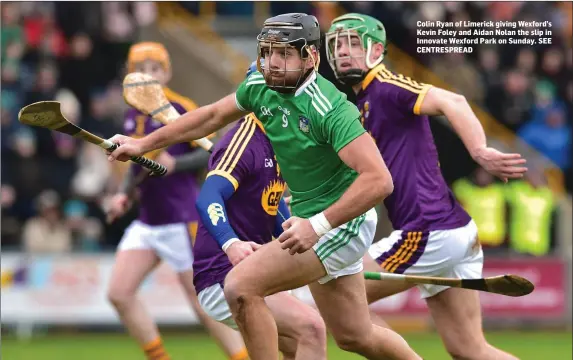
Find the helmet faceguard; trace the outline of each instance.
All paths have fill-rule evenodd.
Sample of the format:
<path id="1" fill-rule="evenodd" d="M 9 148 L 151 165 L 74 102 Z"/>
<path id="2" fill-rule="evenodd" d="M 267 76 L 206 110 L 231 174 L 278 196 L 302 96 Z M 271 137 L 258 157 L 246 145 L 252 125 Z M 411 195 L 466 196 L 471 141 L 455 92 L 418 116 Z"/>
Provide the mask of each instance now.
<path id="1" fill-rule="evenodd" d="M 379 21 L 366 15 L 350 13 L 339 17 L 333 20 L 332 24 L 326 36 L 327 51 L 326 52 L 329 64 L 333 70 L 337 80 L 344 84 L 352 86 L 362 82 L 368 71 L 358 68 L 349 69 L 345 71 L 339 71 L 337 68 L 337 62 L 343 62 L 348 61 L 352 63 L 352 59 L 364 58 L 366 66 L 370 70 L 382 62 L 386 53 L 386 33 L 383 24 Z M 363 51 L 361 55 L 352 55 L 349 48 L 348 56 L 338 56 L 338 43 L 340 38 L 346 38 L 349 47 L 353 38 L 359 39 Z M 370 60 L 374 43 L 380 43 L 384 46 L 384 50 L 380 56 L 373 61 Z"/>
<path id="2" fill-rule="evenodd" d="M 291 93 L 296 91 L 296 90 L 312 72 L 318 70 L 319 58 L 315 58 L 312 53 L 313 49 L 318 53 L 318 49 L 320 44 L 320 31 L 318 26 L 318 22 L 314 16 L 294 13 L 276 16 L 265 21 L 261 33 L 257 36 L 258 46 L 258 51 L 257 66 L 259 70 L 264 76 L 267 86 L 273 90 L 283 93 Z M 279 69 L 274 71 L 283 73 L 282 81 L 274 81 L 272 77 L 272 70 L 268 60 L 264 65 L 260 61 L 277 50 L 283 52 L 285 59 L 289 49 L 297 51 L 302 59 L 301 67 L 297 69 L 287 69 L 286 60 L 285 61 L 284 69 Z M 306 62 L 310 57 L 314 63 L 313 68 L 306 70 Z M 299 74 L 295 81 L 287 75 L 294 72 L 298 72 Z"/>

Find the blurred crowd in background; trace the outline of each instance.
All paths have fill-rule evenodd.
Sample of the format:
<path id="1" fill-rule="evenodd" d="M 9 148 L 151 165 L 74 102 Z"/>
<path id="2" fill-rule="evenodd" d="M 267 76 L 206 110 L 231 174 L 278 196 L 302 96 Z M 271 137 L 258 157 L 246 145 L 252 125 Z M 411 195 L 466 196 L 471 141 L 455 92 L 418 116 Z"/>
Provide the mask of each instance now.
<path id="1" fill-rule="evenodd" d="M 125 59 L 130 45 L 138 39 L 138 28 L 154 23 L 157 16 L 157 5 L 151 2 L 48 2 L 18 3 L 2 2 L 1 52 L 1 129 L 2 183 L 1 192 L 2 214 L 1 240 L 3 249 L 19 249 L 34 252 L 102 251 L 114 249 L 125 227 L 136 215 L 135 210 L 111 226 L 105 224 L 102 203 L 106 194 L 114 191 L 123 171 L 111 167 L 100 149 L 72 138 L 42 129 L 22 126 L 17 119 L 18 109 L 27 104 L 42 100 L 59 100 L 69 120 L 105 138 L 120 132 L 126 106 L 121 95 L 121 80 L 125 73 Z M 573 115 L 573 64 L 571 3 L 496 2 L 492 3 L 442 2 L 339 2 L 344 11 L 370 14 L 384 22 L 390 43 L 416 58 L 470 100 L 483 107 L 499 121 L 556 164 L 566 174 L 568 189 L 571 193 L 571 130 Z M 534 170 L 525 182 L 503 187 L 480 169 L 461 178 L 447 179 L 456 195 L 476 220 L 483 232 L 486 245 L 504 250 L 540 255 L 550 253 L 554 247 L 555 199 L 547 187 L 542 174 Z M 535 20 L 552 22 L 552 46 L 480 46 L 471 54 L 416 55 L 416 22 L 427 20 L 455 21 L 462 20 L 480 21 L 485 19 L 497 21 Z M 316 14 L 325 32 L 334 13 L 332 3 L 276 2 L 269 5 L 269 13 L 304 12 Z M 255 6 L 250 2 L 222 2 L 215 5 L 216 16 L 253 16 Z M 529 247 L 520 245 L 519 238 L 531 238 L 531 232 L 536 232 L 534 238 L 546 245 Z M 199 15 L 201 5 L 196 2 L 184 2 L 186 10 Z M 327 61 L 322 61 L 321 70 L 327 78 L 333 79 Z M 534 229 L 524 229 L 519 223 L 531 223 Z"/>

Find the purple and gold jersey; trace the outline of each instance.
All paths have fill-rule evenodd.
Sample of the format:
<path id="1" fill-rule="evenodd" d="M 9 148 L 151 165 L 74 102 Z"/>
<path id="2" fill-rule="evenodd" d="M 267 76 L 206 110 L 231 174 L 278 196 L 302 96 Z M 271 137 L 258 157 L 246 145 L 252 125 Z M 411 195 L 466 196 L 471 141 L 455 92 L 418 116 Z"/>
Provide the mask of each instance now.
<path id="1" fill-rule="evenodd" d="M 188 172 L 183 172 L 161 177 L 149 177 L 139 186 L 142 194 L 140 201 L 139 220 L 148 225 L 163 225 L 182 222 L 189 223 L 191 234 L 196 231 L 198 216 L 195 206 L 196 197 L 198 193 L 198 187 L 195 174 Z M 124 134 L 133 137 L 142 137 L 165 125 L 131 107 L 126 113 L 124 125 Z M 176 110 L 181 114 L 185 113 L 198 107 L 192 101 L 165 88 L 165 94 Z M 194 145 L 187 143 L 181 143 L 170 146 L 166 150 L 170 155 L 177 157 L 196 150 Z M 133 164 L 135 176 L 143 170 L 140 166 Z M 154 159 L 162 149 L 145 155 Z"/>
<path id="2" fill-rule="evenodd" d="M 271 241 L 280 202 L 286 186 L 282 178 L 273 149 L 259 121 L 252 113 L 238 122 L 216 145 L 209 161 L 209 170 L 208 177 L 216 175 L 224 177 L 234 185 L 235 192 L 225 203 L 228 219 L 223 219 L 221 213 L 208 211 L 210 218 L 214 226 L 220 221 L 227 221 L 241 240 L 264 244 Z M 209 286 L 223 282 L 232 265 L 219 245 L 200 220 L 196 239 L 193 248 L 194 261 L 193 265 L 195 286 L 197 293 Z"/>
<path id="3" fill-rule="evenodd" d="M 469 216 L 458 203 L 445 181 L 440 170 L 438 155 L 431 131 L 428 116 L 420 115 L 420 108 L 425 95 L 432 86 L 416 82 L 407 77 L 390 72 L 384 65 L 379 65 L 370 71 L 364 80 L 361 91 L 357 94 L 357 104 L 361 114 L 361 122 L 375 141 L 392 176 L 395 190 L 384 202 L 394 229 L 398 230 L 417 231 L 443 230 L 465 226 L 470 220 Z"/>

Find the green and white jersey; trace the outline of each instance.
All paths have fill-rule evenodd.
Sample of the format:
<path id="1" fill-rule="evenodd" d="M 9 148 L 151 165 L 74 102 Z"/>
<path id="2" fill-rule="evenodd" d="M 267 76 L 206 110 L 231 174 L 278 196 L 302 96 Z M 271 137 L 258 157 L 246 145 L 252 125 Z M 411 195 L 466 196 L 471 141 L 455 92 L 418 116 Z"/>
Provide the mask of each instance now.
<path id="1" fill-rule="evenodd" d="M 358 175 L 340 159 L 337 153 L 350 142 L 365 132 L 359 120 L 360 114 L 357 108 L 331 83 L 315 71 L 294 94 L 282 94 L 267 87 L 261 72 L 253 72 L 239 87 L 236 92 L 237 107 L 244 111 L 252 111 L 262 123 L 274 149 L 278 163 L 292 195 L 291 207 L 294 215 L 307 218 L 324 210 L 337 201 Z"/>

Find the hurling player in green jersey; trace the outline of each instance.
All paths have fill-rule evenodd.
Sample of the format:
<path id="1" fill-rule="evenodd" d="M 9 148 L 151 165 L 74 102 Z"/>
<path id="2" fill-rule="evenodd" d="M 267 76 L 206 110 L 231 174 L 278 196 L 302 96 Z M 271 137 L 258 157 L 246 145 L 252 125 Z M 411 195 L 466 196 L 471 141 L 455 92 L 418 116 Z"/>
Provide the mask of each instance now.
<path id="1" fill-rule="evenodd" d="M 226 277 L 224 291 L 234 317 L 246 343 L 250 358 L 254 360 L 278 359 L 277 344 L 277 327 L 263 297 L 308 285 L 327 326 L 341 348 L 371 359 L 421 359 L 396 332 L 372 324 L 367 304 L 362 258 L 373 241 L 377 219 L 374 207 L 393 191 L 392 179 L 379 151 L 360 123 L 358 111 L 335 86 L 318 74 L 320 35 L 319 24 L 314 16 L 295 13 L 280 15 L 266 20 L 258 39 L 259 71 L 252 74 L 240 85 L 236 93 L 186 114 L 176 121 L 141 139 L 132 139 L 117 135 L 110 140 L 122 145 L 110 155 L 110 160 L 126 161 L 130 156 L 139 155 L 171 144 L 200 138 L 251 112 L 260 120 L 273 147 L 278 163 L 292 195 L 291 205 L 294 216 L 283 223 L 284 232 L 277 240 L 264 245 L 232 269 Z M 230 157 L 222 160 L 232 168 L 238 159 Z M 241 141 L 237 141 L 233 146 L 241 146 Z M 264 69 L 259 63 L 264 58 Z M 245 129 L 243 136 L 250 136 Z"/>

